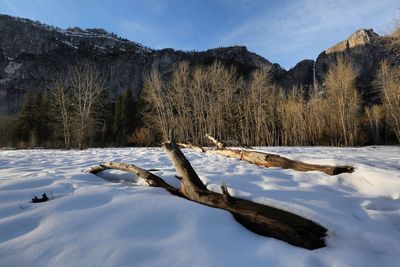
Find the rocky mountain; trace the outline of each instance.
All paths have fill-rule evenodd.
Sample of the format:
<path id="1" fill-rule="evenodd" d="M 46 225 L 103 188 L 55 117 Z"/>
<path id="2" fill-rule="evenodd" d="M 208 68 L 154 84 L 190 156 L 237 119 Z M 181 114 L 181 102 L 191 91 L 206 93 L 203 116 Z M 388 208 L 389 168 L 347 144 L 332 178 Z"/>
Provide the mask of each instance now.
<path id="1" fill-rule="evenodd" d="M 56 77 L 70 65 L 86 60 L 90 60 L 101 65 L 107 75 L 107 88 L 113 96 L 120 94 L 123 90 L 130 89 L 137 98 L 141 90 L 144 76 L 153 68 L 157 68 L 163 74 L 168 74 L 181 61 L 187 61 L 193 64 L 208 64 L 217 60 L 236 65 L 241 73 L 246 74 L 255 69 L 271 64 L 277 77 L 284 75 L 285 71 L 278 65 L 274 65 L 260 56 L 250 52 L 244 47 L 231 47 L 212 49 L 202 52 L 185 52 L 172 49 L 153 50 L 131 41 L 120 38 L 113 34 L 101 29 L 85 29 L 75 28 L 61 29 L 43 24 L 39 22 L 26 19 L 17 18 L 5 15 L 0 15 L 0 113 L 13 114 L 19 110 L 25 94 L 32 90 L 45 90 Z"/>
<path id="2" fill-rule="evenodd" d="M 316 60 L 315 67 L 315 74 L 317 81 L 320 85 L 324 85 L 324 79 L 330 65 L 335 61 L 338 56 L 345 56 L 349 58 L 356 72 L 357 78 L 357 84 L 365 103 L 372 103 L 378 101 L 378 94 L 373 89 L 373 80 L 375 77 L 377 69 L 381 60 L 387 56 L 384 48 L 385 38 L 378 35 L 371 29 L 362 29 L 353 33 L 345 40 L 327 49 L 320 54 Z"/>
<path id="3" fill-rule="evenodd" d="M 124 89 L 129 88 L 136 92 L 142 81 L 143 66 L 147 66 L 155 51 L 138 44 L 118 37 L 99 29 L 86 29 L 72 28 L 64 30 L 42 24 L 39 22 L 2 15 L 0 21 L 0 113 L 15 113 L 20 106 L 25 94 L 32 90 L 45 90 L 57 75 L 70 65 L 85 59 L 90 59 L 104 66 L 108 75 L 108 88 L 116 93 Z"/>
<path id="4" fill-rule="evenodd" d="M 330 64 L 338 54 L 349 53 L 356 63 L 360 83 L 365 96 L 370 97 L 369 84 L 381 55 L 375 44 L 379 37 L 371 30 L 362 30 L 355 33 L 347 40 L 321 53 L 316 62 L 312 60 L 304 60 L 288 71 L 241 46 L 218 48 L 200 52 L 193 51 L 187 52 L 170 49 L 155 50 L 143 46 L 137 43 L 119 37 L 102 29 L 86 29 L 74 28 L 62 29 L 46 25 L 39 22 L 0 14 L 0 114 L 15 114 L 19 109 L 26 93 L 33 90 L 45 90 L 56 77 L 70 65 L 81 61 L 90 60 L 101 65 L 107 75 L 107 88 L 114 97 L 129 88 L 137 98 L 142 88 L 144 76 L 152 69 L 156 68 L 164 75 L 168 74 L 180 61 L 188 61 L 191 65 L 208 64 L 218 60 L 230 65 L 235 65 L 241 74 L 248 75 L 252 70 L 266 66 L 272 66 L 274 80 L 287 89 L 297 84 L 302 85 L 308 88 L 313 85 L 315 77 L 319 84 L 323 84 L 324 76 Z"/>

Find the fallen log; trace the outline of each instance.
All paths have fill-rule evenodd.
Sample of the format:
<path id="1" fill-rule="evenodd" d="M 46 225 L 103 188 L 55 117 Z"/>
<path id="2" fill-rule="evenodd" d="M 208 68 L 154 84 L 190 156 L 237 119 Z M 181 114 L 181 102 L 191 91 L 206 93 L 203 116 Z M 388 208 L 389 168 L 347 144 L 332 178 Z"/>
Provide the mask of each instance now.
<path id="1" fill-rule="evenodd" d="M 89 173 L 96 174 L 108 169 L 114 169 L 132 173 L 145 180 L 149 186 L 154 187 L 159 187 L 163 188 L 169 192 L 174 195 L 183 196 L 178 189 L 166 183 L 163 179 L 156 175 L 152 174 L 152 173 L 132 164 L 121 163 L 115 162 L 108 162 L 99 165 L 99 166 L 92 167 L 84 171 Z"/>
<path id="2" fill-rule="evenodd" d="M 306 172 L 307 171 L 320 171 L 325 173 L 329 175 L 336 175 L 342 173 L 350 173 L 354 171 L 354 168 L 351 166 L 334 166 L 324 165 L 310 164 L 302 162 L 289 159 L 276 154 L 272 154 L 254 151 L 241 150 L 227 149 L 222 150 L 208 150 L 207 152 L 215 154 L 223 155 L 228 157 L 237 158 L 255 164 L 259 166 L 270 167 L 279 167 L 285 169 L 293 169 L 293 170 Z"/>
<path id="3" fill-rule="evenodd" d="M 172 142 L 163 143 L 163 147 L 174 166 L 181 181 L 181 185 L 179 189 L 172 186 L 167 183 L 161 178 L 132 164 L 116 163 L 106 163 L 92 168 L 87 171 L 95 174 L 103 170 L 110 169 L 116 169 L 134 173 L 147 181 L 149 186 L 162 187 L 172 194 L 204 205 L 229 211 L 238 222 L 248 229 L 263 236 L 272 237 L 306 249 L 317 249 L 325 246 L 324 238 L 326 235 L 327 230 L 323 227 L 309 220 L 289 212 L 265 205 L 247 200 L 234 197 L 229 194 L 228 188 L 225 183 L 221 186 L 222 194 L 211 191 L 209 191 L 198 176 L 189 162 L 176 144 Z"/>
<path id="4" fill-rule="evenodd" d="M 292 160 L 285 157 L 280 156 L 280 155 L 247 150 L 240 149 L 230 149 L 220 145 L 223 144 L 208 134 L 206 136 L 211 142 L 217 146 L 217 150 L 211 150 L 213 149 L 204 150 L 208 153 L 218 154 L 233 158 L 237 158 L 259 166 L 270 167 L 279 167 L 285 169 L 293 169 L 293 170 L 306 172 L 307 171 L 320 171 L 325 173 L 329 175 L 336 175 L 342 173 L 352 173 L 355 169 L 351 166 L 346 165 L 342 166 L 332 166 L 326 165 L 310 164 L 299 161 Z"/>

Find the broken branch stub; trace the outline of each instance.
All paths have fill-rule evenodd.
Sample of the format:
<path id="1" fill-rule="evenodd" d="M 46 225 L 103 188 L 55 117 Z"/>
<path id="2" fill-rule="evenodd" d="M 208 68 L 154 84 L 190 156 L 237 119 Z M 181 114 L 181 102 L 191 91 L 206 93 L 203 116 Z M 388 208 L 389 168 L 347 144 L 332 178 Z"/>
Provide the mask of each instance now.
<path id="1" fill-rule="evenodd" d="M 169 158 L 172 162 L 176 170 L 179 177 L 182 177 L 181 182 L 181 191 L 185 196 L 190 195 L 197 191 L 202 190 L 207 190 L 207 189 L 198 176 L 182 152 L 176 144 L 172 142 L 167 142 L 163 144 L 163 146 Z"/>
<path id="2" fill-rule="evenodd" d="M 223 182 L 221 186 L 221 189 L 224 199 L 229 202 L 231 201 L 231 197 L 228 190 L 227 186 L 225 182 Z"/>
<path id="3" fill-rule="evenodd" d="M 219 141 L 209 134 L 205 134 L 207 135 L 205 137 L 209 139 L 217 148 L 218 150 L 222 150 L 225 149 L 225 145 L 223 143 Z"/>
<path id="4" fill-rule="evenodd" d="M 202 152 L 206 152 L 206 149 L 205 149 L 201 147 L 190 144 L 180 143 L 178 143 L 178 146 L 182 148 L 187 148 L 191 149 L 195 151 Z"/>

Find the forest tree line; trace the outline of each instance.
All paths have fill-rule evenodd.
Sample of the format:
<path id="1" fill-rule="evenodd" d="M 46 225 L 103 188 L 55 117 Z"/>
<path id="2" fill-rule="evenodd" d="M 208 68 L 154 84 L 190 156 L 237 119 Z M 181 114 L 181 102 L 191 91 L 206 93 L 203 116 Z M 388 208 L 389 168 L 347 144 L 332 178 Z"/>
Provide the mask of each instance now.
<path id="1" fill-rule="evenodd" d="M 155 70 L 148 75 L 141 98 L 145 109 L 141 110 L 141 116 L 145 124 L 164 141 L 168 138 L 168 131 L 172 129 L 176 139 L 181 142 L 190 142 L 197 145 L 208 144 L 204 137 L 208 133 L 229 145 L 255 146 L 294 145 L 318 145 L 351 146 L 379 144 L 398 144 L 400 140 L 400 50 L 400 20 L 394 23 L 394 32 L 384 37 L 384 47 L 387 57 L 380 64 L 372 85 L 379 96 L 379 103 L 372 105 L 363 105 L 356 82 L 357 74 L 352 63 L 345 54 L 337 57 L 336 62 L 330 65 L 323 85 L 312 88 L 294 87 L 286 92 L 272 80 L 271 68 L 254 70 L 250 78 L 241 77 L 234 67 L 228 67 L 219 62 L 206 66 L 191 67 L 187 62 L 180 63 L 168 80 Z"/>
<path id="2" fill-rule="evenodd" d="M 247 80 L 240 75 L 234 67 L 228 67 L 219 61 L 211 65 L 191 67 L 188 62 L 181 62 L 173 72 L 169 78 L 163 77 L 155 70 L 147 76 L 139 102 L 134 100 L 130 90 L 126 90 L 113 101 L 105 88 L 103 75 L 95 65 L 88 63 L 74 66 L 56 80 L 47 91 L 28 94 L 17 118 L 0 116 L 0 146 L 33 147 L 37 146 L 75 148 L 138 145 L 156 145 L 167 138 L 171 128 L 177 141 L 203 145 L 208 144 L 205 135 L 209 134 L 231 145 L 255 146 L 294 145 L 320 145 L 351 146 L 371 144 L 392 144 L 400 142 L 400 68 L 382 60 L 373 85 L 379 92 L 381 103 L 370 106 L 363 106 L 356 84 L 356 73 L 350 61 L 344 57 L 339 57 L 335 64 L 331 66 L 326 76 L 324 88 L 312 88 L 306 91 L 301 87 L 295 87 L 286 92 L 272 81 L 271 70 L 267 68 L 255 70 Z"/>
<path id="3" fill-rule="evenodd" d="M 0 116 L 0 146 L 9 146 L 21 148 L 30 147 L 63 148 L 77 148 L 115 146 L 125 146 L 138 141 L 129 135 L 133 133 L 136 126 L 138 103 L 134 99 L 130 90 L 126 90 L 113 101 L 105 87 L 105 76 L 99 67 L 92 63 L 84 62 L 73 66 L 63 73 L 43 92 L 32 92 L 28 93 L 17 117 L 5 116 Z"/>
<path id="4" fill-rule="evenodd" d="M 400 56 L 400 27 L 386 38 L 386 46 L 389 57 L 381 62 L 372 85 L 380 97 L 380 103 L 364 106 L 356 84 L 356 72 L 350 60 L 340 55 L 327 72 L 323 86 L 316 88 L 294 87 L 286 92 L 272 80 L 271 69 L 266 68 L 254 70 L 249 77 L 240 75 L 236 69 L 217 61 L 210 65 L 192 66 L 186 62 L 180 62 L 168 77 L 162 76 L 155 69 L 147 75 L 139 101 L 135 101 L 129 89 L 112 100 L 105 85 L 106 76 L 97 65 L 87 62 L 72 66 L 63 73 L 43 92 L 32 92 L 27 95 L 19 114 L 15 117 L 0 115 L 0 146 L 29 147 L 55 147 L 76 148 L 135 145 L 159 145 L 161 141 L 166 140 L 171 129 L 177 141 L 203 145 L 208 144 L 205 135 L 209 134 L 230 145 L 256 146 L 291 145 L 319 145 L 352 146 L 372 144 L 398 144 L 400 140 Z"/>
<path id="5" fill-rule="evenodd" d="M 314 88 L 306 91 L 301 87 L 295 87 L 286 92 L 271 80 L 271 70 L 266 68 L 253 71 L 251 78 L 246 80 L 240 76 L 234 67 L 227 67 L 218 61 L 210 66 L 198 66 L 193 68 L 187 63 L 180 63 L 169 79 L 163 79 L 157 71 L 153 71 L 146 80 L 142 98 L 145 103 L 142 117 L 149 127 L 156 125 L 152 130 L 159 133 L 162 139 L 168 138 L 168 132 L 171 128 L 177 141 L 203 145 L 208 141 L 204 137 L 207 133 L 231 145 L 255 146 L 296 145 L 319 145 L 352 146 L 370 144 L 391 144 L 400 142 L 400 67 L 393 66 L 387 61 L 382 61 L 374 83 L 380 95 L 382 103 L 371 106 L 363 106 L 359 92 L 356 86 L 356 73 L 350 61 L 344 57 L 338 57 L 336 63 L 331 66 L 326 76 L 324 88 Z"/>

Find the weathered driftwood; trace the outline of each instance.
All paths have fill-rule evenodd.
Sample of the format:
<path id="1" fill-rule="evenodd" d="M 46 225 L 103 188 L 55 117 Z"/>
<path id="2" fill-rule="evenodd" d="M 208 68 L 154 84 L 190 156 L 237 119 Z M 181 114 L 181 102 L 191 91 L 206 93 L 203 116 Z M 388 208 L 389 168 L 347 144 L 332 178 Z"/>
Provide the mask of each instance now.
<path id="1" fill-rule="evenodd" d="M 134 173 L 148 182 L 149 186 L 163 187 L 172 194 L 212 207 L 227 210 L 233 214 L 234 218 L 246 228 L 258 234 L 282 240 L 294 245 L 308 249 L 317 249 L 325 246 L 324 238 L 326 234 L 327 230 L 323 227 L 309 220 L 294 214 L 276 208 L 231 196 L 225 183 L 221 186 L 222 194 L 210 191 L 206 187 L 196 173 L 189 162 L 176 144 L 172 143 L 164 143 L 163 146 L 168 156 L 176 169 L 177 173 L 180 178 L 181 184 L 180 188 L 178 189 L 168 184 L 161 178 L 151 173 L 131 164 L 116 163 L 108 163 L 89 169 L 88 172 L 97 173 L 106 169 L 116 169 Z"/>
<path id="2" fill-rule="evenodd" d="M 265 153 L 261 152 L 248 150 L 230 149 L 224 147 L 221 142 L 217 140 L 209 135 L 205 135 L 213 144 L 217 146 L 217 150 L 203 150 L 209 153 L 217 154 L 222 155 L 229 157 L 236 158 L 255 164 L 259 166 L 270 167 L 278 167 L 286 169 L 292 169 L 298 171 L 320 171 L 325 173 L 329 175 L 336 175 L 342 173 L 350 173 L 354 171 L 354 168 L 351 166 L 334 166 L 324 165 L 310 164 L 302 162 L 289 159 L 276 154 Z M 189 146 L 186 148 L 192 148 L 195 146 Z M 195 150 L 200 151 L 199 146 Z"/>
<path id="3" fill-rule="evenodd" d="M 132 164 L 121 163 L 115 162 L 108 162 L 99 165 L 99 166 L 92 167 L 84 171 L 94 174 L 101 172 L 108 169 L 114 169 L 132 173 L 135 174 L 146 181 L 149 186 L 154 187 L 159 187 L 163 188 L 169 192 L 174 195 L 183 196 L 178 189 L 166 183 L 163 179 L 156 175 L 152 174 L 152 173 Z"/>

